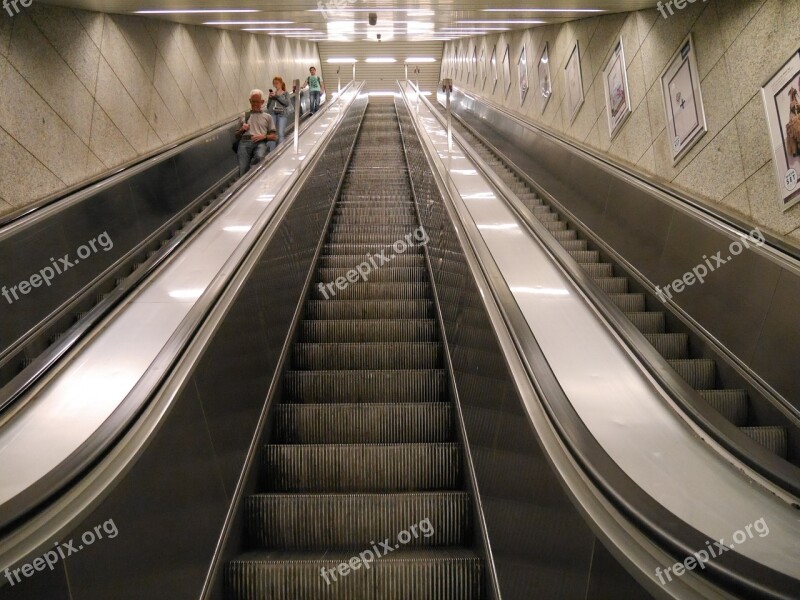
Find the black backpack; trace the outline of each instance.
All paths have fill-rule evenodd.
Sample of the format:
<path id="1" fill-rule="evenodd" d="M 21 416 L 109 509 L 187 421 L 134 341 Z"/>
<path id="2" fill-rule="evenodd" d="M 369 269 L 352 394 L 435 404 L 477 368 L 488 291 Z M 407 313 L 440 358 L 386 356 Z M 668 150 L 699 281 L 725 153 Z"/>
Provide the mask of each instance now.
<path id="1" fill-rule="evenodd" d="M 238 154 L 238 150 L 240 139 L 236 139 L 233 143 L 232 146 L 232 150 L 233 152 Z M 248 111 L 245 114 L 245 123 L 248 123 L 252 112 Z"/>

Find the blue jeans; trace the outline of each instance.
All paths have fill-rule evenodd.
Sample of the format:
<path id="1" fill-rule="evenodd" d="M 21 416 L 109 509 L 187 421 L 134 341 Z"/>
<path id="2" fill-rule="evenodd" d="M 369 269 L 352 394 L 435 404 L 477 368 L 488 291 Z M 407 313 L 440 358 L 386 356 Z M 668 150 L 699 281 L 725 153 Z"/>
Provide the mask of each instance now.
<path id="1" fill-rule="evenodd" d="M 310 91 L 310 111 L 313 115 L 319 108 L 321 91 Z"/>
<path id="2" fill-rule="evenodd" d="M 275 141 L 263 141 L 254 144 L 250 139 L 244 139 L 239 142 L 238 153 L 239 172 L 241 176 L 247 173 L 252 165 L 257 164 L 263 160 L 267 153 L 274 149 L 275 145 Z"/>
<path id="3" fill-rule="evenodd" d="M 274 119 L 276 123 L 278 138 L 278 143 L 280 143 L 284 140 L 286 127 L 288 119 L 287 115 L 284 113 L 273 113 Z"/>

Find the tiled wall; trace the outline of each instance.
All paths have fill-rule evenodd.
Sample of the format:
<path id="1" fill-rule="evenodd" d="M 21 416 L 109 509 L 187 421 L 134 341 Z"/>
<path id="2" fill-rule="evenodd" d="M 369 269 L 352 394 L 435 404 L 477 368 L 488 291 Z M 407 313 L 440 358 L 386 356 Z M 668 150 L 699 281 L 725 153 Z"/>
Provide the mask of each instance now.
<path id="1" fill-rule="evenodd" d="M 449 42 L 445 49 L 443 70 L 459 86 L 491 98 L 530 121 L 541 124 L 627 164 L 724 211 L 728 211 L 773 234 L 788 236 L 786 241 L 800 248 L 800 204 L 781 213 L 760 88 L 800 46 L 800 4 L 795 0 L 710 0 L 689 4 L 665 20 L 656 9 L 588 18 L 564 24 Z M 667 137 L 659 75 L 690 30 L 695 40 L 708 132 L 674 168 Z M 623 39 L 633 113 L 612 142 L 609 138 L 603 87 L 602 70 L 620 34 Z M 493 47 L 497 43 L 499 80 L 495 89 L 490 71 L 484 83 L 462 69 L 458 75 L 450 75 L 451 44 L 458 44 L 458 56 L 472 56 L 472 47 L 484 48 L 487 64 Z M 571 125 L 566 105 L 564 69 L 575 38 L 579 40 L 585 102 Z M 544 44 L 548 41 L 553 93 L 542 115 L 536 96 L 538 82 L 536 66 Z M 527 48 L 530 89 L 521 107 L 516 64 L 524 42 Z M 510 44 L 511 86 L 506 95 L 500 63 L 506 44 Z"/>
<path id="2" fill-rule="evenodd" d="M 0 23 L 0 215 L 8 213 L 212 125 L 248 108 L 247 93 L 254 87 L 269 89 L 273 75 L 282 75 L 286 81 L 306 76 L 309 65 L 319 63 L 315 44 L 282 38 L 185 25 L 154 19 L 80 11 L 34 3 L 12 18 L 2 11 Z"/>

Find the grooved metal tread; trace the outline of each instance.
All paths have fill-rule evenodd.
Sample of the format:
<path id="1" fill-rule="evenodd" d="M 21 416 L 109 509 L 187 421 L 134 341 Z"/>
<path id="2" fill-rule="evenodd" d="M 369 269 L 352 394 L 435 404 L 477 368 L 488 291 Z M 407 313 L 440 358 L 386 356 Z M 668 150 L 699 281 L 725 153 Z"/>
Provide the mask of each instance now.
<path id="1" fill-rule="evenodd" d="M 415 402 L 441 402 L 445 399 L 446 381 L 446 374 L 444 370 L 394 370 L 326 371 L 288 371 L 284 378 L 286 388 L 284 401 L 296 403 L 356 403 Z"/>

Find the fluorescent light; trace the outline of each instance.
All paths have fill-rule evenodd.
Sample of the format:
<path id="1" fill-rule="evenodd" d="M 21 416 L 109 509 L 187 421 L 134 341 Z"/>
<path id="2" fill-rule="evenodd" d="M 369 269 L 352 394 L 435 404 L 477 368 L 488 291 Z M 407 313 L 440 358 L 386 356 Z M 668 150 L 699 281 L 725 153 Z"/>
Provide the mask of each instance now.
<path id="1" fill-rule="evenodd" d="M 585 9 L 581 8 L 577 9 L 567 9 L 545 8 L 491 8 L 489 9 L 481 9 L 485 12 L 537 12 L 560 13 L 562 12 L 567 13 L 596 13 L 605 12 L 605 9 Z"/>
<path id="2" fill-rule="evenodd" d="M 405 62 L 411 64 L 431 63 L 436 62 L 436 59 L 431 57 L 411 57 L 405 59 Z"/>
<path id="3" fill-rule="evenodd" d="M 328 12 L 367 13 L 401 13 L 405 12 L 411 16 L 432 16 L 436 13 L 430 10 L 410 9 L 378 8 L 354 8 L 332 9 L 321 9 L 308 9 L 307 12 Z"/>
<path id="4" fill-rule="evenodd" d="M 515 19 L 510 20 L 462 20 L 456 21 L 456 23 L 471 24 L 544 24 L 547 22 L 540 20 L 533 20 Z"/>
<path id="5" fill-rule="evenodd" d="M 134 11 L 134 14 L 193 14 L 216 13 L 255 13 L 260 11 L 256 9 L 196 9 L 174 10 L 162 10 L 140 10 Z"/>
<path id="6" fill-rule="evenodd" d="M 242 31 L 270 31 L 281 32 L 279 31 L 288 32 L 313 31 L 313 28 L 283 28 L 270 27 L 266 28 L 243 28 Z"/>
<path id="7" fill-rule="evenodd" d="M 357 62 L 357 59 L 353 58 L 343 57 L 332 57 L 327 59 L 327 62 L 331 64 L 352 64 Z"/>
<path id="8" fill-rule="evenodd" d="M 395 63 L 398 61 L 394 58 L 388 57 L 370 57 L 365 59 L 365 63 L 374 63 L 378 64 L 391 63 Z"/>
<path id="9" fill-rule="evenodd" d="M 498 27 L 443 27 L 440 31 L 449 33 L 454 32 L 473 32 L 496 31 L 508 31 L 510 28 Z"/>
<path id="10" fill-rule="evenodd" d="M 293 21 L 212 21 L 208 22 L 204 22 L 203 25 L 278 25 L 293 24 Z"/>

